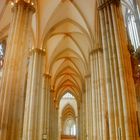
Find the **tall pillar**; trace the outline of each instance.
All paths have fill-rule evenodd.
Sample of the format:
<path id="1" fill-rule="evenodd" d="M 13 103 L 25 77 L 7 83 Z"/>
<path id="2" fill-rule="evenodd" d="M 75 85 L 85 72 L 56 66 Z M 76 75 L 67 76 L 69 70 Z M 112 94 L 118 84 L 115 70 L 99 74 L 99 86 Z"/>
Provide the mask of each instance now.
<path id="1" fill-rule="evenodd" d="M 88 107 L 88 101 L 89 103 L 88 99 L 89 101 L 88 96 L 89 92 L 88 87 L 88 81 L 87 80 L 88 76 L 86 76 L 85 79 L 85 85 L 86 83 L 85 90 L 85 119 L 86 127 L 85 125 L 86 129 L 86 140 L 89 140 L 90 138 L 89 136 L 90 132 L 89 125 L 90 121 L 89 123 L 89 117 L 90 113 Z"/>
<path id="2" fill-rule="evenodd" d="M 25 93 L 26 82 L 26 78 L 28 63 L 28 51 L 30 46 L 31 32 L 31 26 L 32 16 L 35 10 L 31 4 L 26 2 L 22 0 L 17 1 L 19 2 L 14 3 L 14 6 L 12 10 L 13 14 L 12 21 L 11 20 L 10 30 L 8 38 L 7 49 L 5 59 L 4 69 L 1 86 L 0 97 L 0 140 L 17 140 L 21 139 L 22 134 L 23 122 L 24 107 L 26 92 Z"/>
<path id="3" fill-rule="evenodd" d="M 24 119 L 23 133 L 23 137 L 22 140 L 40 140 L 42 139 L 43 129 L 44 106 L 45 106 L 44 98 L 44 94 L 42 91 L 43 85 L 43 81 L 44 65 L 45 52 L 41 49 L 36 48 L 32 50 L 30 56 L 30 60 L 28 72 L 28 76 L 27 87 L 25 104 Z"/>
<path id="4" fill-rule="evenodd" d="M 81 140 L 81 134 L 82 136 L 81 131 L 81 122 L 80 109 L 80 103 L 79 101 L 78 108 L 78 119 L 77 117 L 78 121 L 78 133 L 77 131 L 78 136 L 78 140 Z"/>
<path id="5" fill-rule="evenodd" d="M 85 100 L 86 109 L 85 107 L 86 112 L 85 116 L 86 114 L 87 126 L 87 139 L 89 140 L 93 139 L 93 129 L 94 125 L 93 127 L 93 121 L 95 120 L 93 112 L 93 110 L 91 110 L 95 107 L 93 105 L 94 101 L 92 97 L 92 94 L 91 89 L 92 91 L 91 84 L 91 76 L 90 75 L 86 75 L 85 77 L 85 81 L 86 87 L 85 85 L 86 89 L 86 96 L 85 94 L 86 98 L 86 102 Z"/>
<path id="6" fill-rule="evenodd" d="M 51 81 L 51 76 L 48 74 L 44 74 L 43 90 L 44 98 L 44 111 L 43 115 L 44 113 L 43 118 L 43 132 L 44 140 L 45 140 L 45 136 L 47 140 L 49 137 L 49 127 L 50 123 L 49 125 L 50 113 L 50 93 L 51 95 L 50 90 L 51 86 L 51 82 L 50 79 Z"/>
<path id="7" fill-rule="evenodd" d="M 96 84 L 97 80 L 96 77 L 97 73 L 96 70 L 97 72 L 96 65 L 96 60 L 94 60 L 92 55 L 90 55 L 90 60 L 91 74 L 91 98 L 90 98 L 92 101 L 92 106 L 93 120 L 92 125 L 93 123 L 93 140 L 97 139 L 97 134 L 98 136 L 97 131 L 98 133 L 97 129 L 98 130 L 97 126 L 98 128 L 97 123 L 98 123 L 97 112 L 98 111 L 97 108 L 98 110 L 97 105 L 97 98 L 96 100 L 97 95 L 96 90 L 97 92 Z"/>
<path id="8" fill-rule="evenodd" d="M 58 135 L 59 137 L 58 133 L 59 131 L 58 124 L 58 113 L 59 115 L 58 111 L 58 107 L 56 105 L 55 110 L 55 130 L 54 128 L 55 132 L 55 139 L 53 140 L 58 140 Z"/>
<path id="9" fill-rule="evenodd" d="M 49 122 L 50 120 L 49 124 L 50 122 L 49 127 L 49 140 L 54 140 L 54 135 L 55 137 L 54 133 L 55 133 L 54 127 L 55 123 L 54 125 L 54 117 L 55 119 L 54 115 L 55 116 L 54 112 L 55 114 L 55 109 L 54 100 L 53 95 L 54 97 L 53 93 L 54 95 L 54 89 L 51 89 L 50 93 L 51 91 L 50 98 L 50 118 Z"/>
<path id="10" fill-rule="evenodd" d="M 105 87 L 104 67 L 103 58 L 103 52 L 102 48 L 97 45 L 91 52 L 90 56 L 91 68 L 91 79 L 92 93 L 92 97 L 91 97 L 93 101 L 92 100 L 93 112 L 93 139 L 98 140 L 102 139 L 103 140 L 108 140 L 108 129 L 109 129 L 107 124 L 108 122 L 108 118 L 107 116 L 108 112 L 107 107 L 107 103 Z"/>
<path id="11" fill-rule="evenodd" d="M 83 122 L 83 126 L 82 124 L 83 130 L 83 140 L 87 140 L 87 129 L 86 124 L 87 126 L 86 122 L 87 124 L 86 117 L 86 91 L 84 88 L 82 98 L 82 110 Z"/>
<path id="12" fill-rule="evenodd" d="M 78 140 L 78 129 L 79 125 L 78 122 L 78 116 L 75 117 L 76 123 L 76 140 Z"/>
<path id="13" fill-rule="evenodd" d="M 85 111 L 84 107 L 85 109 L 84 105 L 85 107 L 84 103 L 85 105 L 84 100 L 84 94 L 82 97 L 82 101 L 80 107 L 80 117 L 81 123 L 80 121 L 81 126 L 80 124 L 81 128 L 80 127 L 81 131 L 81 134 L 80 132 L 81 139 L 79 140 L 85 140 L 85 135 L 86 137 L 85 130 L 85 122 L 86 124 L 85 119 Z"/>
<path id="14" fill-rule="evenodd" d="M 106 90 L 107 96 L 108 113 L 109 123 L 109 136 L 111 140 L 121 139 L 126 140 L 124 139 L 131 140 L 136 140 L 138 137 L 137 125 L 136 116 L 136 99 L 135 95 L 134 84 L 132 76 L 132 71 L 130 61 L 131 63 L 130 58 L 127 46 L 128 46 L 128 42 L 126 37 L 127 37 L 124 25 L 122 14 L 122 12 L 119 0 L 98 0 L 98 7 L 101 29 L 102 39 L 103 53 L 104 55 L 105 73 Z"/>

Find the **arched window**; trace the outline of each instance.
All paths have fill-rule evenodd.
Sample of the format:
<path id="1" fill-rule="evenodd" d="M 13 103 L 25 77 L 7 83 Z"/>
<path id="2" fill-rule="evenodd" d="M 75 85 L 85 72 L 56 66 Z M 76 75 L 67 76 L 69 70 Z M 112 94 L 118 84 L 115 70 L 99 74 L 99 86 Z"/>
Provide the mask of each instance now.
<path id="1" fill-rule="evenodd" d="M 133 50 L 136 51 L 140 46 L 140 11 L 138 7 L 138 5 L 136 1 L 137 0 L 122 0 L 123 7 L 123 11 L 125 23 L 128 34 L 128 36 L 130 40 L 133 47 Z"/>
<path id="2" fill-rule="evenodd" d="M 135 16 L 132 14 L 130 10 L 127 10 L 127 25 L 129 36 L 131 40 L 132 45 L 134 46 L 134 50 L 135 50 L 140 46 L 140 42 L 138 33 L 138 29 L 137 28 Z"/>
<path id="3" fill-rule="evenodd" d="M 6 46 L 6 41 L 4 40 L 5 41 L 0 41 L 0 71 L 2 68 L 4 63 L 4 59 Z"/>
<path id="4" fill-rule="evenodd" d="M 67 136 L 65 137 L 76 137 L 78 129 L 77 131 L 77 129 L 78 125 L 77 127 L 78 122 L 77 117 L 78 113 L 77 106 L 77 102 L 75 98 L 71 93 L 67 91 L 62 97 L 60 103 L 59 107 L 60 122 L 59 120 L 60 124 L 59 123 L 61 135 L 63 137 Z"/>
<path id="5" fill-rule="evenodd" d="M 67 121 L 66 119 L 64 130 L 64 134 L 67 135 L 76 136 L 76 125 L 74 120 L 72 119 L 68 119 Z"/>
<path id="6" fill-rule="evenodd" d="M 67 92 L 63 97 L 62 99 L 74 99 L 74 97 L 71 93 Z"/>
<path id="7" fill-rule="evenodd" d="M 73 124 L 71 130 L 71 135 L 75 136 L 76 134 L 76 126 L 77 125 Z"/>

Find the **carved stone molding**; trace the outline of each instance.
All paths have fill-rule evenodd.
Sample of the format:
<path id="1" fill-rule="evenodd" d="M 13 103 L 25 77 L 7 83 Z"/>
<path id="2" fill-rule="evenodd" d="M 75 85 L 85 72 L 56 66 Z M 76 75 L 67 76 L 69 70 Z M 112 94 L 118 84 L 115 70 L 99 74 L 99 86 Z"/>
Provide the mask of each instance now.
<path id="1" fill-rule="evenodd" d="M 98 6 L 98 10 L 100 10 L 110 5 L 110 4 L 114 4 L 119 5 L 120 1 L 121 0 L 108 0 L 106 1 L 105 1 Z"/>

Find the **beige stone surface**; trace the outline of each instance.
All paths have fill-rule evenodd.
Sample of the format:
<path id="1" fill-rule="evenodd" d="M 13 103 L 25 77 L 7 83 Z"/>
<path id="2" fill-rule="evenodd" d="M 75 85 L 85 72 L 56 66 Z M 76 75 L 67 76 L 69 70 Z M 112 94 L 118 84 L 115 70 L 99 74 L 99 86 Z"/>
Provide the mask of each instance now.
<path id="1" fill-rule="evenodd" d="M 132 71 L 130 56 L 128 49 L 129 43 L 127 37 L 120 1 L 110 0 L 38 0 L 29 0 L 7 1 L 3 0 L 0 6 L 0 41 L 4 38 L 8 36 L 8 40 L 7 44 L 2 77 L 0 81 L 0 140 L 139 140 L 140 135 L 138 131 L 138 122 L 137 111 L 139 111 L 139 103 L 135 95 L 139 96 L 139 86 L 135 89 L 134 81 Z M 76 136 L 64 136 L 61 128 L 66 120 L 70 118 L 74 120 L 76 124 Z M 71 104 L 65 103 L 61 104 L 61 100 L 66 93 L 70 93 L 74 98 L 75 102 Z M 8 15 L 12 15 L 11 22 Z"/>

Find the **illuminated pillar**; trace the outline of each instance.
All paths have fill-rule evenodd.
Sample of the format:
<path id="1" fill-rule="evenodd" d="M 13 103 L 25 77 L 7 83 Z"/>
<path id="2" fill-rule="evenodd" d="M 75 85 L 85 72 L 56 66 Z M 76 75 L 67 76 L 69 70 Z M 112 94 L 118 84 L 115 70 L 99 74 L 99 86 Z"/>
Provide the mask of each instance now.
<path id="1" fill-rule="evenodd" d="M 10 27 L 10 29 L 8 37 L 7 49 L 5 59 L 4 69 L 1 86 L 0 97 L 0 140 L 17 140 L 21 139 L 22 133 L 23 124 L 24 108 L 26 92 L 25 93 L 26 87 L 26 79 L 27 69 L 28 59 L 27 61 L 28 55 L 28 51 L 30 46 L 31 28 L 32 16 L 35 10 L 33 6 L 33 4 L 24 2 L 23 0 L 19 0 L 18 2 L 12 4 L 14 5 L 14 6 L 12 10 L 13 15 Z"/>
<path id="2" fill-rule="evenodd" d="M 100 48 L 97 44 L 93 50 L 92 50 L 90 54 L 91 72 L 91 81 L 92 93 L 92 97 L 91 95 L 92 100 L 93 122 L 93 138 L 94 140 L 98 140 L 102 139 L 104 140 L 108 140 L 108 130 L 109 128 L 107 126 L 107 106 L 105 86 L 104 66 L 103 59 L 103 52 L 102 48 Z"/>
<path id="3" fill-rule="evenodd" d="M 98 7 L 101 29 L 101 38 L 103 47 L 103 51 L 105 68 L 105 78 L 106 88 L 107 98 L 108 118 L 109 132 L 109 136 L 111 140 L 121 139 L 125 140 L 137 140 L 138 136 L 137 124 L 136 115 L 136 100 L 134 86 L 134 82 L 133 82 L 131 66 L 130 61 L 131 63 L 130 58 L 127 46 L 128 46 L 128 43 L 122 15 L 122 12 L 119 0 L 98 0 Z"/>
<path id="4" fill-rule="evenodd" d="M 27 87 L 25 104 L 24 121 L 23 132 L 23 136 L 22 140 L 38 140 L 42 137 L 43 131 L 43 122 L 45 101 L 44 100 L 44 92 L 42 92 L 43 86 L 43 75 L 45 67 L 44 66 L 44 62 L 45 54 L 44 50 L 43 50 L 36 48 L 32 50 L 30 54 L 30 59 L 28 73 Z"/>
<path id="5" fill-rule="evenodd" d="M 94 126 L 93 126 L 93 122 L 95 119 L 93 112 L 93 107 L 94 109 L 93 103 L 95 103 L 93 97 L 92 99 L 92 94 L 91 90 L 92 92 L 91 79 L 91 75 L 89 74 L 90 75 L 86 75 L 85 78 L 85 85 L 86 89 L 84 90 L 86 90 L 85 95 L 85 99 L 86 97 L 85 102 L 85 109 L 86 115 L 85 113 L 86 117 L 86 125 L 87 129 L 86 127 L 87 131 L 86 129 L 87 133 L 87 138 L 88 140 L 93 139 L 93 127 L 96 127 Z"/>
<path id="6" fill-rule="evenodd" d="M 42 91 L 44 95 L 43 98 L 44 96 L 44 104 L 43 119 L 43 136 L 44 134 L 47 140 L 49 137 L 49 128 L 50 122 L 49 124 L 50 120 L 49 122 L 50 116 L 50 93 L 51 95 L 50 91 L 51 85 L 50 86 L 51 82 L 51 76 L 48 74 L 44 74 L 43 90 L 44 91 Z"/>

